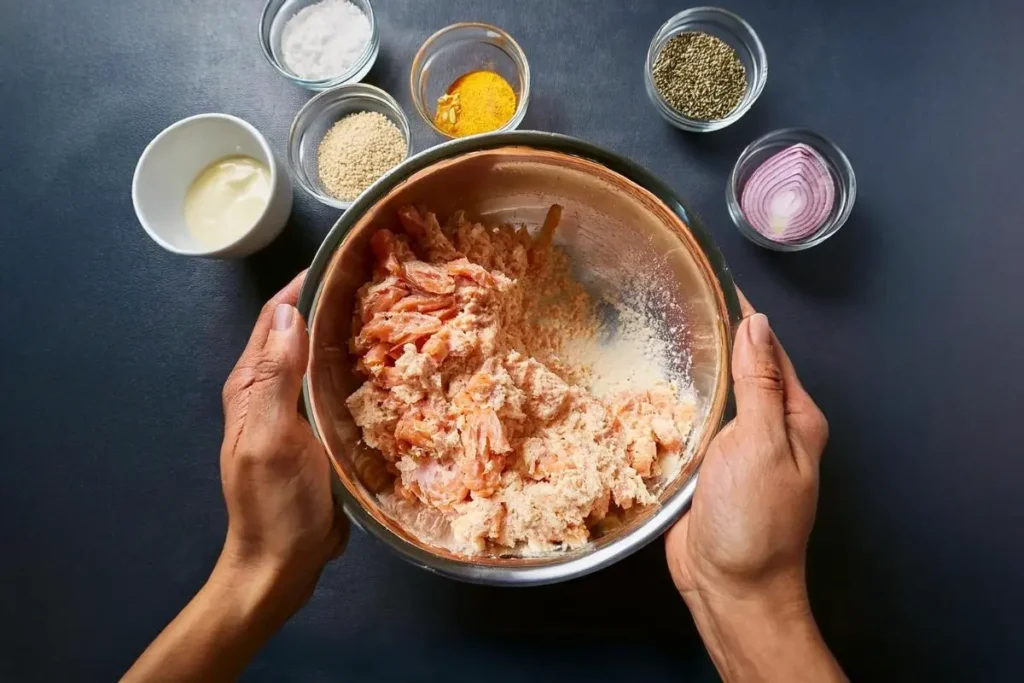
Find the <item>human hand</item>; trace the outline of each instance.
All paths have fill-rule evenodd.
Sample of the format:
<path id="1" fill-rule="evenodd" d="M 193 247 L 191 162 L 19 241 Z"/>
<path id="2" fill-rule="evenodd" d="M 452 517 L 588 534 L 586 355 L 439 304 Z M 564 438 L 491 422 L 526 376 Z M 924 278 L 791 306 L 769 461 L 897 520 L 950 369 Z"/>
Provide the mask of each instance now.
<path id="1" fill-rule="evenodd" d="M 300 274 L 262 308 L 249 342 L 224 386 L 225 435 L 220 456 L 221 474 L 229 521 L 224 549 L 218 565 L 248 576 L 258 575 L 263 585 L 272 588 L 288 615 L 309 599 L 325 563 L 342 552 L 349 532 L 346 519 L 335 511 L 330 488 L 330 466 L 327 455 L 298 411 L 302 379 L 308 360 L 308 337 L 303 319 L 294 306 L 305 274 Z"/>
<path id="2" fill-rule="evenodd" d="M 330 489 L 330 467 L 327 455 L 298 411 L 298 401 L 308 356 L 308 338 L 303 320 L 294 306 L 304 277 L 302 273 L 263 307 L 245 350 L 223 387 L 225 434 L 220 457 L 222 482 L 229 518 L 225 546 L 207 583 L 137 660 L 122 681 L 235 681 L 259 649 L 309 597 L 326 562 L 342 552 L 349 532 L 346 519 L 335 512 Z"/>
<path id="3" fill-rule="evenodd" d="M 690 608 L 716 665 L 727 680 L 759 678 L 772 669 L 780 680 L 795 680 L 809 675 L 812 680 L 844 680 L 841 673 L 821 639 L 810 612 L 805 583 L 805 558 L 817 501 L 819 461 L 829 434 L 824 416 L 800 384 L 792 363 L 762 314 L 757 314 L 741 294 L 745 318 L 737 330 L 732 360 L 737 416 L 713 440 L 703 461 L 690 511 L 670 530 L 666 538 L 666 554 L 673 581 Z M 822 666 L 782 673 L 780 663 L 794 666 L 806 664 L 811 659 Z M 806 646 L 803 651 L 789 651 L 787 658 L 771 657 L 794 645 Z"/>

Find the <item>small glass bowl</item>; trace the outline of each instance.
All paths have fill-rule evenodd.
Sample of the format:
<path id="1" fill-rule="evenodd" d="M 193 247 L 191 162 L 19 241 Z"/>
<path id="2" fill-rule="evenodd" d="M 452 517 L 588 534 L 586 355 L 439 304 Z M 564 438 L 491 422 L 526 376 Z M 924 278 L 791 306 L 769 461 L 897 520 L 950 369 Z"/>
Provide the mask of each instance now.
<path id="1" fill-rule="evenodd" d="M 852 210 L 856 196 L 857 185 L 854 171 L 848 159 L 839 147 L 826 138 L 809 130 L 790 128 L 772 132 L 754 141 L 740 155 L 730 175 L 726 193 L 728 209 L 733 221 L 741 233 L 751 241 L 765 248 L 785 252 L 800 251 L 820 244 L 838 231 L 846 221 Z M 770 157 L 785 148 L 802 142 L 818 152 L 825 161 L 835 187 L 835 198 L 831 213 L 820 229 L 803 241 L 792 243 L 783 243 L 770 240 L 754 229 L 746 219 L 740 204 L 743 188 L 755 170 Z"/>
<path id="2" fill-rule="evenodd" d="M 439 128 L 434 121 L 438 99 L 458 77 L 473 71 L 486 70 L 498 73 L 512 86 L 517 98 L 517 109 L 509 122 L 492 132 L 513 131 L 523 120 L 529 103 L 530 87 L 530 69 L 524 52 L 511 36 L 500 28 L 484 23 L 457 23 L 439 30 L 423 43 L 413 60 L 410 78 L 411 93 L 415 107 L 423 119 L 439 134 L 449 138 L 454 137 Z"/>
<path id="3" fill-rule="evenodd" d="M 351 83 L 323 91 L 312 98 L 299 110 L 291 126 L 286 161 L 291 175 L 304 190 L 324 204 L 344 210 L 355 201 L 342 201 L 332 196 L 320 181 L 317 161 L 319 145 L 327 131 L 339 120 L 350 114 L 366 111 L 375 111 L 387 116 L 402 133 L 407 145 L 406 158 L 411 154 L 411 138 L 408 118 L 395 99 L 379 88 L 368 84 Z"/>
<path id="4" fill-rule="evenodd" d="M 370 38 L 361 55 L 348 70 L 336 76 L 319 80 L 308 80 L 300 78 L 288 69 L 281 54 L 281 37 L 285 25 L 297 12 L 320 0 L 268 0 L 261 15 L 259 28 L 261 48 L 266 59 L 275 69 L 293 83 L 313 91 L 322 91 L 342 84 L 359 82 L 369 72 L 377 57 L 380 45 L 378 26 L 369 0 L 349 0 L 366 15 L 369 20 L 371 32 Z"/>
<path id="5" fill-rule="evenodd" d="M 698 7 L 682 11 L 671 18 L 656 32 L 648 50 L 645 67 L 645 84 L 648 96 L 661 116 L 667 121 L 678 128 L 693 132 L 708 132 L 725 128 L 741 118 L 759 97 L 765 85 L 767 77 L 767 57 L 762 44 L 751 26 L 740 17 L 726 10 L 712 7 Z M 704 120 L 691 118 L 672 108 L 656 88 L 653 78 L 654 65 L 658 56 L 668 41 L 677 35 L 687 32 L 703 32 L 719 38 L 735 49 L 746 71 L 747 79 L 746 90 L 740 102 L 728 116 L 715 120 Z"/>

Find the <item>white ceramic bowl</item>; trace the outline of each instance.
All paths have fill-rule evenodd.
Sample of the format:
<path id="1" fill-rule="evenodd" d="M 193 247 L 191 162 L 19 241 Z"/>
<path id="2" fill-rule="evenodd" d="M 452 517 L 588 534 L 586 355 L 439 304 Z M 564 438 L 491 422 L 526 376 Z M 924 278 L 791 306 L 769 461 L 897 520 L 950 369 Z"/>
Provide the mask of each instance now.
<path id="1" fill-rule="evenodd" d="M 138 220 L 151 238 L 166 250 L 183 255 L 210 258 L 241 258 L 252 254 L 266 246 L 281 232 L 291 211 L 293 195 L 290 179 L 275 157 L 266 139 L 248 122 L 228 114 L 210 113 L 185 118 L 171 125 L 156 136 L 142 153 L 133 176 L 132 198 Z M 250 229 L 233 241 L 212 249 L 199 243 L 187 230 L 184 217 L 184 200 L 190 184 L 201 171 L 216 160 L 233 155 L 247 155 L 266 165 L 271 175 L 271 195 L 263 213 Z"/>

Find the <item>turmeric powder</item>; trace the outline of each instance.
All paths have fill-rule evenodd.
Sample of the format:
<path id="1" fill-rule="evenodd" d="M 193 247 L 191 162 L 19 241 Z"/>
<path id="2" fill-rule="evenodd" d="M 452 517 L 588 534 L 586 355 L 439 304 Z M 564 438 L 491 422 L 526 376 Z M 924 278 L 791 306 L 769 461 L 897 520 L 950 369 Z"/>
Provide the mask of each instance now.
<path id="1" fill-rule="evenodd" d="M 500 75 L 492 71 L 481 70 L 465 74 L 454 81 L 439 99 L 435 117 L 435 124 L 444 133 L 453 137 L 459 137 L 490 132 L 502 127 L 514 116 L 516 108 L 516 95 L 511 85 Z"/>

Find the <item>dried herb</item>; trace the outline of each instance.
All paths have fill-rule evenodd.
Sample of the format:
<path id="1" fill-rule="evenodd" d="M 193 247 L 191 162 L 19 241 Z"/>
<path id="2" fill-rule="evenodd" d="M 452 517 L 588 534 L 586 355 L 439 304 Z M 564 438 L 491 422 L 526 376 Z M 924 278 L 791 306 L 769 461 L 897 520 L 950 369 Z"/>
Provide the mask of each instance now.
<path id="1" fill-rule="evenodd" d="M 701 32 L 684 32 L 670 39 L 657 56 L 653 70 L 653 79 L 655 86 L 667 103 L 674 109 L 688 117 L 701 120 L 717 120 L 728 116 L 740 103 L 746 90 L 746 71 L 735 49 L 717 37 Z"/>

